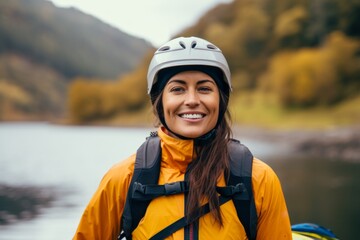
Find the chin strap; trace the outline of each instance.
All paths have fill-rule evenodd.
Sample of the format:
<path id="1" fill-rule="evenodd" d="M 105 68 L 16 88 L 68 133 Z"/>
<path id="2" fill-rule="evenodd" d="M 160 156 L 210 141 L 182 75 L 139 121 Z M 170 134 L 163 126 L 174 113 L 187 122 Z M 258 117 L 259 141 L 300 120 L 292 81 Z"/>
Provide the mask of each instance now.
<path id="1" fill-rule="evenodd" d="M 194 144 L 197 146 L 206 144 L 207 143 L 212 139 L 215 137 L 216 133 L 216 127 L 205 134 L 199 137 L 195 138 L 188 138 L 178 134 L 169 129 L 169 127 L 165 124 L 163 122 L 163 125 L 170 133 L 183 140 L 194 140 Z"/>
<path id="2" fill-rule="evenodd" d="M 194 142 L 195 146 L 203 145 L 207 143 L 215 137 L 216 133 L 216 128 L 213 129 L 207 133 L 199 137 L 194 139 Z"/>

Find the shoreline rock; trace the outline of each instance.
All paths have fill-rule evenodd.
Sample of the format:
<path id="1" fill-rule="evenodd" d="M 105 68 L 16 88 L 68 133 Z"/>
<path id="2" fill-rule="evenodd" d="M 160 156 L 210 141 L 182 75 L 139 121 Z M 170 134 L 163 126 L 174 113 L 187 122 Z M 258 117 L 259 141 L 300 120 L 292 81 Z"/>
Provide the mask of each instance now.
<path id="1" fill-rule="evenodd" d="M 334 159 L 360 163 L 360 125 L 353 125 L 355 126 L 339 127 L 330 129 L 318 130 L 274 130 L 255 128 L 244 126 L 238 126 L 234 128 L 234 135 L 238 138 L 248 138 L 266 142 L 283 143 L 287 144 L 294 154 L 301 155 L 321 156 L 325 158 Z"/>
<path id="2" fill-rule="evenodd" d="M 51 189 L 47 187 L 27 186 L 13 186 L 6 184 L 0 184 L 0 225 L 10 224 L 20 220 L 27 220 L 32 219 L 41 213 L 41 208 L 47 208 L 52 206 L 52 202 L 56 200 L 55 192 Z"/>
<path id="3" fill-rule="evenodd" d="M 320 155 L 328 158 L 335 159 L 340 159 L 353 162 L 360 162 L 360 128 L 353 129 L 339 129 L 335 131 L 332 131 L 320 133 L 308 139 L 297 144 L 296 149 L 299 152 L 304 152 L 311 155 Z"/>

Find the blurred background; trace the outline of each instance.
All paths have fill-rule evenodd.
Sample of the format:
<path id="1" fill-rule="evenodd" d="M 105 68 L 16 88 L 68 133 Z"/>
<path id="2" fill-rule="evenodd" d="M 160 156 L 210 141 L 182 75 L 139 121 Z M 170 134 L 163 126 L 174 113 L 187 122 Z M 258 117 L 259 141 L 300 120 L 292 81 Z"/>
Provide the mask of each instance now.
<path id="1" fill-rule="evenodd" d="M 341 239 L 356 239 L 360 216 L 360 54 L 360 0 L 228 0 L 196 1 L 186 0 L 170 4 L 164 0 L 143 1 L 19 0 L 0 0 L 0 239 L 71 239 L 82 213 L 103 175 L 112 165 L 132 154 L 154 128 L 151 107 L 146 91 L 146 75 L 148 65 L 154 51 L 163 43 L 176 36 L 196 36 L 204 38 L 220 47 L 227 58 L 232 72 L 233 91 L 230 102 L 233 124 L 234 136 L 250 147 L 254 154 L 270 165 L 277 173 L 282 183 L 292 223 L 313 222 L 331 229 Z"/>

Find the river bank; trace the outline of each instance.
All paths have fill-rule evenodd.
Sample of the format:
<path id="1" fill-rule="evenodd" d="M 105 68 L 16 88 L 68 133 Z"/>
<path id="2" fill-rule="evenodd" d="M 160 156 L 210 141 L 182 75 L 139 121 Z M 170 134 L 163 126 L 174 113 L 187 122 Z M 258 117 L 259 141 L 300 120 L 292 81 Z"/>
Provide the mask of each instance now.
<path id="1" fill-rule="evenodd" d="M 0 225 L 11 224 L 21 220 L 29 220 L 34 218 L 41 213 L 41 209 L 50 207 L 57 197 L 55 193 L 52 189 L 46 187 L 30 186 L 20 186 L 5 184 L 0 184 Z"/>
<path id="2" fill-rule="evenodd" d="M 232 126 L 234 137 L 239 139 L 243 138 L 257 140 L 267 143 L 268 142 L 285 143 L 289 146 L 291 153 L 298 155 L 309 155 L 333 159 L 340 159 L 346 161 L 356 162 L 360 163 L 360 124 L 354 124 L 356 125 L 340 126 L 335 126 L 331 128 L 317 129 L 289 129 L 285 130 L 265 128 L 257 126 L 241 125 Z M 147 122 L 148 123 L 127 122 L 119 125 L 118 121 L 113 122 L 96 122 L 88 124 L 88 126 L 102 126 L 117 127 L 152 128 L 153 126 Z"/>
<path id="3" fill-rule="evenodd" d="M 268 142 L 286 143 L 289 147 L 291 152 L 295 155 L 307 155 L 316 156 L 333 159 L 340 159 L 346 161 L 356 162 L 360 163 L 360 125 L 352 125 L 354 126 L 336 127 L 328 129 L 314 130 L 303 130 L 305 129 L 297 130 L 276 130 L 245 126 L 237 126 L 232 129 L 236 138 L 248 138 Z"/>

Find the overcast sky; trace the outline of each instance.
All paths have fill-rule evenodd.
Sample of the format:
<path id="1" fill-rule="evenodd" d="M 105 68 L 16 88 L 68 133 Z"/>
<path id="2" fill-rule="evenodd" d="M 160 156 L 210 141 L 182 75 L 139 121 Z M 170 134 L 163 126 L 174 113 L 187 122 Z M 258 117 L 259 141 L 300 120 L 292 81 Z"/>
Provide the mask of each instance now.
<path id="1" fill-rule="evenodd" d="M 220 3 L 225 3 L 232 2 L 232 0 L 182 0 L 180 1 L 170 0 L 85 0 L 49 0 L 59 7 L 75 7 L 84 12 L 92 15 L 113 26 L 118 28 L 123 31 L 135 36 L 143 38 L 147 40 L 157 47 L 169 40 L 171 36 L 177 33 L 183 29 L 195 23 L 207 10 Z"/>

